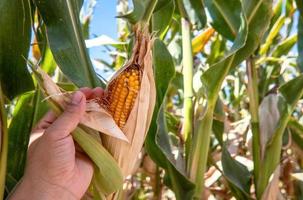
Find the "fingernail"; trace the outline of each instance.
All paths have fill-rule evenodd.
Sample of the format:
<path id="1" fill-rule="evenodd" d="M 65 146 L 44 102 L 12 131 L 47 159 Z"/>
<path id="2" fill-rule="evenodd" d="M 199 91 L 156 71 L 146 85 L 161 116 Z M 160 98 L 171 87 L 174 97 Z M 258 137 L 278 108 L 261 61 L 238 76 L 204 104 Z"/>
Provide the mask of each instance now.
<path id="1" fill-rule="evenodd" d="M 83 96 L 82 92 L 78 91 L 74 93 L 72 99 L 72 104 L 76 105 L 80 104 L 80 103 L 82 100 Z"/>

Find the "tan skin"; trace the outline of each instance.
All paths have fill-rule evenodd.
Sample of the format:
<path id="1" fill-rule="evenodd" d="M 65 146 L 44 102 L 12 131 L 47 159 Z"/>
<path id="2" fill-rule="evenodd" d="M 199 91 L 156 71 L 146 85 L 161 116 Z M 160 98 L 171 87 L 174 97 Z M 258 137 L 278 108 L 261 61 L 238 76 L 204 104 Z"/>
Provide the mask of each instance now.
<path id="1" fill-rule="evenodd" d="M 81 90 L 74 93 L 71 102 L 66 108 L 63 114 L 57 117 L 51 112 L 45 115 L 36 126 L 34 132 L 41 131 L 45 132 L 33 142 L 31 144 L 28 151 L 28 157 L 24 177 L 10 198 L 12 200 L 21 200 L 25 199 L 38 200 L 47 200 L 51 199 L 62 200 L 67 200 L 80 199 L 85 193 L 91 181 L 93 174 L 93 167 L 92 163 L 86 155 L 82 152 L 78 151 L 70 133 L 76 128 L 82 117 L 85 111 L 85 105 L 86 99 L 89 99 L 103 96 L 103 90 L 100 88 L 91 89 L 87 88 L 82 88 Z"/>

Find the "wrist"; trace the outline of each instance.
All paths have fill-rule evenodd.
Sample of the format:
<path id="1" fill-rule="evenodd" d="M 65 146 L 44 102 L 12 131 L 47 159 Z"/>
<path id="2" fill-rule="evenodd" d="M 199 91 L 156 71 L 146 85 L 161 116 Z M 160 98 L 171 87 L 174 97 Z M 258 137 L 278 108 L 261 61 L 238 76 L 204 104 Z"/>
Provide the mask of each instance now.
<path id="1" fill-rule="evenodd" d="M 30 177 L 24 177 L 19 184 L 10 199 L 11 200 L 25 200 L 29 199 L 34 200 L 51 200 L 55 199 L 60 200 L 75 200 L 79 199 L 66 189 L 60 186 L 55 185 L 45 182 L 46 181 L 35 180 Z"/>

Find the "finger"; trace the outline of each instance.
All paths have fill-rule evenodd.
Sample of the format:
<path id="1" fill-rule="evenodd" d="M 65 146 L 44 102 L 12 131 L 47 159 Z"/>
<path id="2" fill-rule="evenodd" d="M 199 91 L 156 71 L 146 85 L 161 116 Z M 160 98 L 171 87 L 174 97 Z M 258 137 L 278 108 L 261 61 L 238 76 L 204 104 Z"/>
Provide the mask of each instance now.
<path id="1" fill-rule="evenodd" d="M 92 98 L 102 98 L 104 94 L 104 90 L 102 88 L 98 87 L 97 87 L 92 90 L 93 94 L 92 93 Z"/>
<path id="2" fill-rule="evenodd" d="M 85 111 L 85 101 L 86 101 L 85 97 L 83 93 L 79 91 L 78 91 L 76 92 L 75 92 L 70 103 L 66 106 L 65 111 L 58 117 L 56 121 L 54 121 L 52 125 L 45 131 L 45 134 L 48 135 L 55 140 L 59 140 L 64 138 L 68 136 L 77 126 L 80 121 L 81 118 Z"/>
<path id="3" fill-rule="evenodd" d="M 86 97 L 86 99 L 91 99 L 93 94 L 93 89 L 87 87 L 84 87 L 79 89 Z"/>
<path id="4" fill-rule="evenodd" d="M 42 117 L 33 129 L 31 133 L 43 130 L 48 128 L 55 120 L 57 118 L 54 112 L 52 111 L 50 111 Z"/>

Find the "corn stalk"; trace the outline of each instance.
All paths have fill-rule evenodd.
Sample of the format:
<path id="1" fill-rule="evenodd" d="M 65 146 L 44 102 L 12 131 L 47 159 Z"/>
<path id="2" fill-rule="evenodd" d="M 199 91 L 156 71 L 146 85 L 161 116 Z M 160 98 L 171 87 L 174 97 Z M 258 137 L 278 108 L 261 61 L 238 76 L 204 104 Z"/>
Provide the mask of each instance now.
<path id="1" fill-rule="evenodd" d="M 191 39 L 191 26 L 189 21 L 182 1 L 178 0 L 178 6 L 181 14 L 182 38 L 183 70 L 184 98 L 183 113 L 184 111 L 184 118 L 182 130 L 182 134 L 186 142 L 185 153 L 187 156 L 190 148 L 193 130 L 193 95 L 194 97 L 193 88 L 193 59 Z"/>
<path id="2" fill-rule="evenodd" d="M 259 122 L 258 107 L 259 109 L 258 83 L 257 70 L 254 61 L 253 57 L 251 56 L 252 57 L 248 58 L 246 62 L 247 66 L 247 76 L 248 78 L 247 91 L 249 98 L 249 108 L 251 116 L 251 128 L 253 136 L 253 150 L 254 170 L 254 180 L 256 185 L 258 178 L 259 174 L 260 162 L 260 137 Z"/>

